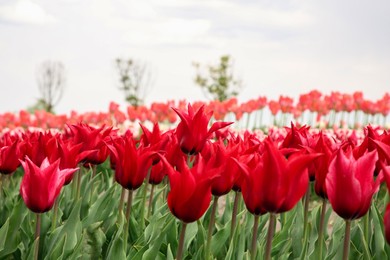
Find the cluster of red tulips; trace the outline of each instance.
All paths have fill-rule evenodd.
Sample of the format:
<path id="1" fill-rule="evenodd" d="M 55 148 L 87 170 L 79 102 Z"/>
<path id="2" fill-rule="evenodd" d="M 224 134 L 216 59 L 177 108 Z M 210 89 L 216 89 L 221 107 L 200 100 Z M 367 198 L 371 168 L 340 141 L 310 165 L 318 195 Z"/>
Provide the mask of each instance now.
<path id="1" fill-rule="evenodd" d="M 366 215 L 370 208 L 373 197 L 378 191 L 382 182 L 386 181 L 390 190 L 390 135 L 387 131 L 367 125 L 361 139 L 356 136 L 332 136 L 325 132 L 311 131 L 309 126 L 292 126 L 285 129 L 285 135 L 270 134 L 264 137 L 248 131 L 239 134 L 228 127 L 232 122 L 210 122 L 213 115 L 205 106 L 193 106 L 189 104 L 187 109 L 173 108 L 173 112 L 181 118 L 176 127 L 162 132 L 156 122 L 151 130 L 141 124 L 141 136 L 128 130 L 120 132 L 112 127 L 102 126 L 97 128 L 83 123 L 67 124 L 59 130 L 44 131 L 20 130 L 3 132 L 0 137 L 0 170 L 3 187 L 20 165 L 24 170 L 20 184 L 20 194 L 26 206 L 36 214 L 36 227 L 33 252 L 36 259 L 44 256 L 39 253 L 42 215 L 54 207 L 51 228 L 53 235 L 61 222 L 56 216 L 59 209 L 59 196 L 64 187 L 69 184 L 76 208 L 81 206 L 81 197 L 86 196 L 81 179 L 84 169 L 92 168 L 92 180 L 96 175 L 96 166 L 108 161 L 114 173 L 114 180 L 122 186 L 121 196 L 110 199 L 119 201 L 118 223 L 124 224 L 122 237 L 115 236 L 124 248 L 121 257 L 127 257 L 126 245 L 131 242 L 131 211 L 134 200 L 134 194 L 143 184 L 150 185 L 148 215 L 153 214 L 154 188 L 168 180 L 167 195 L 163 194 L 170 212 L 183 223 L 176 254 L 177 259 L 185 258 L 186 225 L 200 220 L 208 209 L 213 198 L 208 225 L 208 231 L 201 257 L 207 259 L 212 257 L 212 236 L 215 232 L 215 219 L 219 208 L 218 201 L 226 201 L 225 196 L 233 192 L 235 197 L 230 223 L 230 241 L 237 230 L 238 206 L 241 193 L 247 209 L 254 217 L 251 242 L 248 253 L 255 260 L 259 255 L 259 217 L 268 213 L 268 230 L 263 254 L 265 259 L 270 259 L 272 254 L 272 243 L 278 218 L 283 229 L 285 213 L 291 211 L 299 202 L 304 201 L 303 236 L 308 237 L 310 191 L 313 184 L 316 195 L 322 200 L 322 211 L 318 231 L 318 259 L 325 258 L 326 206 L 329 200 L 334 212 L 345 220 L 343 258 L 347 260 L 349 253 L 351 222 Z M 384 213 L 385 238 L 390 242 L 390 205 Z M 95 188 L 93 180 L 89 187 L 91 198 Z M 138 222 L 145 226 L 143 213 Z M 118 250 L 116 241 L 109 251 Z M 1 191 L 0 201 L 8 195 Z M 2 222 L 0 228 L 1 233 L 7 222 Z M 142 190 L 145 199 L 148 188 Z M 140 208 L 144 211 L 145 200 Z"/>
<path id="2" fill-rule="evenodd" d="M 312 126 L 332 127 L 349 126 L 353 128 L 360 128 L 368 124 L 385 125 L 389 123 L 388 118 L 390 111 L 390 96 L 387 92 L 381 99 L 374 101 L 364 98 L 362 92 L 357 92 L 350 94 L 335 92 L 325 95 L 317 90 L 313 90 L 308 93 L 300 95 L 297 101 L 287 96 L 281 96 L 276 100 L 269 100 L 265 97 L 260 97 L 240 103 L 235 97 L 222 102 L 218 101 L 203 102 L 205 101 L 194 102 L 192 106 L 196 109 L 204 105 L 206 111 L 213 111 L 213 120 L 229 120 L 238 121 L 234 128 L 264 128 L 273 125 L 281 127 L 291 121 Z M 72 111 L 69 116 L 64 114 L 58 115 L 51 114 L 44 111 L 36 111 L 33 115 L 22 109 L 18 114 L 7 112 L 0 115 L 0 130 L 8 128 L 13 129 L 17 127 L 36 127 L 44 129 L 61 128 L 66 124 L 75 124 L 79 122 L 100 126 L 105 125 L 124 125 L 126 121 L 137 122 L 167 123 L 172 124 L 176 122 L 178 117 L 170 107 L 176 107 L 182 110 L 186 109 L 188 102 L 183 100 L 178 102 L 171 101 L 163 102 L 155 102 L 148 106 L 128 106 L 124 112 L 117 103 L 111 101 L 107 112 L 95 112 L 79 113 Z"/>

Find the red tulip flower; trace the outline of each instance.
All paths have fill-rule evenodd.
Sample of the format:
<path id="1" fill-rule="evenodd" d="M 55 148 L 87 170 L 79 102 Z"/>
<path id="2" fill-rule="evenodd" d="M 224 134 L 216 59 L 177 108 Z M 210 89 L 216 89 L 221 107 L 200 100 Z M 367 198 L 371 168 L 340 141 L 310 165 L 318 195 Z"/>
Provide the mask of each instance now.
<path id="1" fill-rule="evenodd" d="M 82 145 L 81 143 L 77 144 L 72 143 L 74 142 L 67 141 L 63 141 L 59 138 L 58 147 L 58 156 L 49 160 L 53 162 L 59 158 L 60 158 L 60 163 L 59 168 L 61 169 L 76 168 L 78 164 L 79 163 L 85 158 L 89 155 L 97 151 L 93 150 L 81 151 L 80 152 Z M 65 185 L 69 184 L 72 181 L 73 177 L 73 173 L 66 176 Z"/>
<path id="2" fill-rule="evenodd" d="M 64 185 L 66 176 L 73 173 L 79 169 L 77 168 L 59 170 L 60 161 L 58 160 L 50 165 L 48 158 L 45 158 L 39 167 L 32 162 L 27 156 L 26 160 L 21 162 L 25 172 L 20 185 L 20 193 L 27 207 L 32 211 L 36 213 L 42 213 L 50 210 Z"/>
<path id="3" fill-rule="evenodd" d="M 8 138 L 5 139 L 9 140 L 4 142 L 5 143 L 0 142 L 0 174 L 10 174 L 14 172 L 20 165 L 20 163 L 19 159 L 21 159 L 22 154 L 20 150 L 20 142 L 18 139 L 14 140 L 12 140 Z"/>
<path id="4" fill-rule="evenodd" d="M 251 213 L 257 215 L 267 212 L 274 213 L 280 213 L 291 210 L 303 196 L 307 189 L 309 181 L 309 177 L 307 172 L 307 168 L 311 161 L 319 156 L 318 154 L 304 154 L 301 152 L 291 154 L 287 160 L 284 155 L 269 138 L 264 140 L 264 150 L 263 154 L 255 153 L 247 157 L 246 163 L 238 162 L 245 175 L 245 179 L 242 186 L 242 192 L 246 206 Z"/>
<path id="5" fill-rule="evenodd" d="M 194 154 L 199 153 L 202 149 L 206 141 L 210 138 L 212 133 L 216 131 L 233 123 L 234 122 L 215 122 L 208 130 L 208 125 L 213 112 L 205 113 L 205 109 L 204 105 L 202 106 L 195 112 L 192 106 L 188 103 L 188 113 L 175 108 L 172 108 L 178 115 L 181 119 L 181 121 L 178 125 L 176 129 L 176 133 L 179 143 L 180 147 L 184 153 L 190 154 Z"/>
<path id="6" fill-rule="evenodd" d="M 325 199 L 327 198 L 327 195 L 325 182 L 326 176 L 329 170 L 329 165 L 331 161 L 333 154 L 333 149 L 330 142 L 329 138 L 321 132 L 318 139 L 317 143 L 312 151 L 323 154 L 320 157 L 313 161 L 313 166 L 315 177 L 315 183 L 314 187 L 317 195 Z"/>
<path id="7" fill-rule="evenodd" d="M 157 154 L 158 151 L 164 150 L 169 140 L 168 136 L 170 135 L 170 131 L 166 132 L 161 132 L 157 123 L 155 123 L 153 127 L 153 128 L 152 132 L 146 128 L 146 127 L 141 124 L 140 125 L 143 132 L 141 136 L 140 141 L 143 145 L 145 147 L 149 147 L 151 151 L 157 152 L 156 153 L 153 157 L 153 164 L 155 164 L 159 162 L 160 158 Z"/>
<path id="8" fill-rule="evenodd" d="M 81 152 L 84 151 L 92 150 L 96 151 L 83 158 L 86 164 L 93 164 L 97 165 L 103 163 L 107 158 L 109 154 L 109 150 L 107 147 L 106 142 L 110 141 L 110 136 L 113 132 L 111 127 L 103 126 L 99 128 L 95 128 L 85 124 L 79 124 L 75 125 L 70 125 L 70 134 L 72 139 L 75 144 L 82 143 Z"/>
<path id="9" fill-rule="evenodd" d="M 108 145 L 109 149 L 111 150 L 111 154 L 114 158 L 115 166 L 115 178 L 118 183 L 124 188 L 131 190 L 135 190 L 141 186 L 146 176 L 148 171 L 152 164 L 152 160 L 151 157 L 153 154 L 149 149 L 142 146 L 141 144 L 137 147 L 132 135 L 132 133 L 128 130 L 123 137 L 120 137 L 112 142 L 112 144 Z"/>
<path id="10" fill-rule="evenodd" d="M 376 151 L 369 152 L 357 159 L 354 158 L 351 150 L 345 152 L 341 149 L 339 149 L 336 155 L 332 160 L 329 167 L 329 173 L 327 174 L 325 182 L 327 191 L 328 198 L 334 211 L 341 217 L 346 220 L 351 220 L 359 218 L 366 214 L 371 204 L 372 197 L 378 190 L 383 175 L 379 175 L 375 181 L 374 178 L 374 174 L 375 164 L 378 158 Z"/>
<path id="11" fill-rule="evenodd" d="M 59 138 L 59 134 L 53 134 L 49 131 L 45 132 L 28 132 L 24 137 L 24 144 L 25 155 L 30 158 L 33 163 L 37 165 L 41 165 L 43 161 L 46 157 L 58 159 L 57 138 Z"/>
<path id="12" fill-rule="evenodd" d="M 217 196 L 222 196 L 230 192 L 235 182 L 239 175 L 240 171 L 237 166 L 238 165 L 231 160 L 228 160 L 229 157 L 238 157 L 238 144 L 234 144 L 230 143 L 226 147 L 222 140 L 218 140 L 220 141 L 212 143 L 211 142 L 206 145 L 201 153 L 206 160 L 213 165 L 213 168 L 219 168 L 220 172 L 219 176 L 214 179 L 212 183 L 212 195 Z"/>
<path id="13" fill-rule="evenodd" d="M 168 174 L 170 185 L 170 191 L 168 195 L 168 206 L 173 215 L 185 223 L 190 223 L 195 221 L 202 217 L 202 216 L 208 208 L 211 200 L 211 185 L 213 178 L 217 177 L 217 169 L 208 168 L 210 167 L 200 154 L 199 154 L 196 160 L 196 164 L 192 168 L 188 168 L 186 163 L 184 157 L 181 157 L 181 166 L 177 168 L 180 169 L 180 172 L 174 169 L 168 162 L 165 157 L 161 157 L 168 170 Z"/>

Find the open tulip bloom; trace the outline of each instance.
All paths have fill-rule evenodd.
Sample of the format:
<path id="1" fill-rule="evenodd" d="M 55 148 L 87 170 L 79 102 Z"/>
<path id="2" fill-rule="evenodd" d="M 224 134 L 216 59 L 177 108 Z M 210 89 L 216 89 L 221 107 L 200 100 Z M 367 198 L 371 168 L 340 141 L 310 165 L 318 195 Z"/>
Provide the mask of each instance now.
<path id="1" fill-rule="evenodd" d="M 20 193 L 27 207 L 32 211 L 36 213 L 43 213 L 51 209 L 63 186 L 68 175 L 72 175 L 79 168 L 63 169 L 59 169 L 60 159 L 50 165 L 48 158 L 45 158 L 40 166 L 35 165 L 27 156 L 25 160 L 21 162 L 25 172 L 20 187 Z"/>
<path id="2" fill-rule="evenodd" d="M 202 149 L 206 141 L 210 138 L 212 133 L 233 123 L 233 122 L 214 122 L 209 130 L 208 125 L 212 115 L 212 112 L 208 113 L 205 113 L 205 108 L 206 107 L 202 106 L 195 112 L 192 106 L 188 103 L 188 113 L 184 111 L 179 110 L 175 108 L 171 108 L 178 114 L 181 120 L 176 129 L 176 134 L 181 148 L 184 153 L 190 154 L 194 154 L 199 153 Z"/>
<path id="3" fill-rule="evenodd" d="M 53 163 L 50 163 L 47 156 L 39 167 L 32 162 L 27 156 L 25 161 L 20 161 L 24 169 L 25 173 L 22 179 L 20 187 L 20 193 L 26 205 L 32 212 L 36 213 L 36 219 L 35 240 L 37 240 L 34 251 L 34 259 L 38 259 L 39 243 L 41 220 L 41 214 L 50 210 L 53 206 L 63 186 L 68 175 L 72 175 L 79 168 L 65 169 L 59 169 L 60 159 L 59 159 Z"/>

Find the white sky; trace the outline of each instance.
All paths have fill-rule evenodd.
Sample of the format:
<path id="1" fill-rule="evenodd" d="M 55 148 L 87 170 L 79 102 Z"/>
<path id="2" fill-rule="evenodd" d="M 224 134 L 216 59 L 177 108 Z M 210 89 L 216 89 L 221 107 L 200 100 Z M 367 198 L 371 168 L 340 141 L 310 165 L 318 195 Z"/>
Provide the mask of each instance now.
<path id="1" fill-rule="evenodd" d="M 191 64 L 194 60 L 204 64 L 216 63 L 221 55 L 228 54 L 235 59 L 235 73 L 244 81 L 244 88 L 239 97 L 240 101 L 264 95 L 272 99 L 284 94 L 296 98 L 301 94 L 316 88 L 326 94 L 333 90 L 351 93 L 358 90 L 363 92 L 367 98 L 375 100 L 390 90 L 390 0 L 377 1 L 337 0 L 315 1 L 273 0 L 264 1 L 246 0 L 86 0 L 0 0 L 0 112 L 17 111 L 34 104 L 39 96 L 35 73 L 37 66 L 47 59 L 61 61 L 67 69 L 67 82 L 64 96 L 56 108 L 57 112 L 64 113 L 73 109 L 79 111 L 106 111 L 110 100 L 125 105 L 123 94 L 118 89 L 119 82 L 114 60 L 118 57 L 130 57 L 147 62 L 153 70 L 154 86 L 146 98 L 146 102 L 186 99 L 190 101 L 205 99 L 201 90 L 193 82 L 195 71 Z"/>

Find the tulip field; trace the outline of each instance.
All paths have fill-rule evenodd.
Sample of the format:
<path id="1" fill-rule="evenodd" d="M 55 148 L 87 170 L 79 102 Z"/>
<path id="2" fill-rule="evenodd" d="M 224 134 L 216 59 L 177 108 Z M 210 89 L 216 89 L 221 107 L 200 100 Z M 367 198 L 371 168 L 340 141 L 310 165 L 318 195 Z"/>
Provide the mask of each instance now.
<path id="1" fill-rule="evenodd" d="M 261 97 L 241 103 L 236 99 L 224 101 L 201 102 L 171 101 L 136 107 L 127 107 L 124 113 L 116 103 L 112 102 L 107 112 L 72 113 L 59 115 L 38 111 L 32 114 L 26 111 L 0 113 L 0 259 L 237 259 L 390 259 L 390 94 L 376 101 L 366 100 L 361 92 L 346 94 L 336 92 L 326 95 L 316 91 L 300 95 L 299 101 L 282 95 L 277 101 Z"/>

